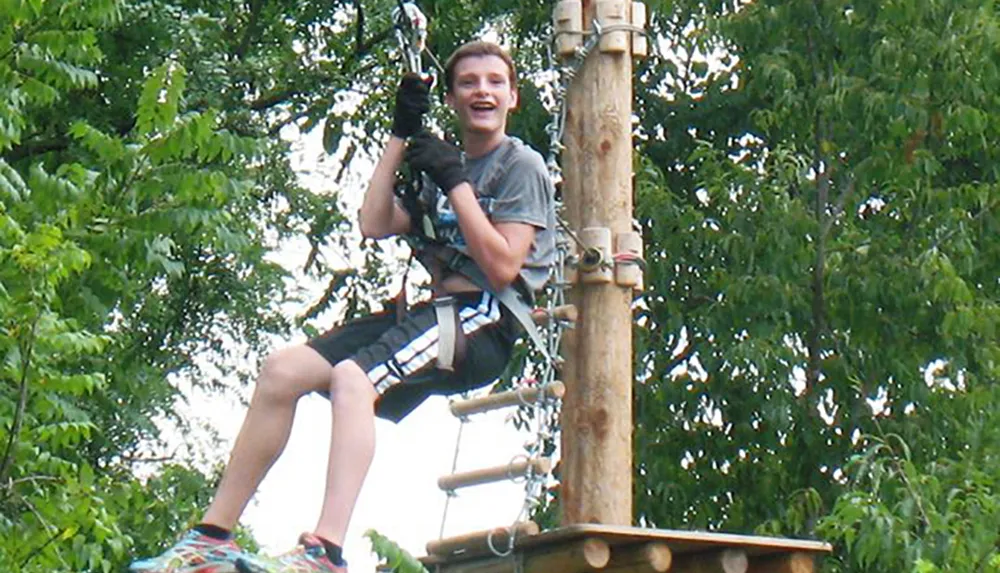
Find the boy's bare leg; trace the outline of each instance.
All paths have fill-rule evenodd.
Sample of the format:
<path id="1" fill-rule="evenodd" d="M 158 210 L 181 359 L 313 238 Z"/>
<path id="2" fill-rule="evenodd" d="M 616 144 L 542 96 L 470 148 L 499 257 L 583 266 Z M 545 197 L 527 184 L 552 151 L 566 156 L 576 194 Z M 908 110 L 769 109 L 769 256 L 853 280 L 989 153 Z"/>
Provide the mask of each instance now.
<path id="1" fill-rule="evenodd" d="M 375 444 L 374 405 L 377 395 L 366 373 L 354 361 L 346 360 L 333 367 L 330 389 L 332 416 L 331 440 L 327 474 L 326 493 L 315 533 L 331 542 L 342 546 L 353 510 L 373 457 Z"/>
<path id="2" fill-rule="evenodd" d="M 235 527 L 243 511 L 269 469 L 281 454 L 288 440 L 299 398 L 313 391 L 326 391 L 334 368 L 316 351 L 303 344 L 277 351 L 268 357 L 260 373 L 250 405 L 214 499 L 201 521 L 229 529 Z"/>

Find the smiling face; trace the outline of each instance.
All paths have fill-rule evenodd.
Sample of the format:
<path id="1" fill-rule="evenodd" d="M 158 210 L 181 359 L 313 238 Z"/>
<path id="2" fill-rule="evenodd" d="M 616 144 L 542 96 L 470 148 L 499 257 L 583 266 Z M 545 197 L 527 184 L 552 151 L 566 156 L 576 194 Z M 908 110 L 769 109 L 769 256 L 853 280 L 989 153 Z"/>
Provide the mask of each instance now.
<path id="1" fill-rule="evenodd" d="M 470 55 L 463 57 L 455 63 L 451 88 L 446 97 L 446 103 L 457 113 L 462 130 L 468 134 L 488 135 L 501 133 L 505 130 L 508 112 L 516 107 L 518 99 L 516 88 L 510 81 L 511 72 L 506 62 L 499 56 L 489 55 Z"/>

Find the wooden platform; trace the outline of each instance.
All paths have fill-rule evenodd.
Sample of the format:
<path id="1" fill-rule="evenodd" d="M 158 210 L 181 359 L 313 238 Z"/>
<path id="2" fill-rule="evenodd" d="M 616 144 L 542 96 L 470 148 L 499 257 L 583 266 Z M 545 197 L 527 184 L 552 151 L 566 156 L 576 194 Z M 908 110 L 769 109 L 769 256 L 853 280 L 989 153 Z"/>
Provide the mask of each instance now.
<path id="1" fill-rule="evenodd" d="M 668 571 L 679 573 L 814 573 L 816 557 L 831 553 L 832 547 L 826 542 L 691 531 L 647 529 L 632 527 L 582 524 L 569 526 L 517 538 L 511 556 L 497 557 L 483 544 L 464 547 L 446 555 L 430 555 L 421 559 L 429 571 L 440 573 L 580 573 L 588 571 L 600 571 L 610 573 L 661 573 Z"/>

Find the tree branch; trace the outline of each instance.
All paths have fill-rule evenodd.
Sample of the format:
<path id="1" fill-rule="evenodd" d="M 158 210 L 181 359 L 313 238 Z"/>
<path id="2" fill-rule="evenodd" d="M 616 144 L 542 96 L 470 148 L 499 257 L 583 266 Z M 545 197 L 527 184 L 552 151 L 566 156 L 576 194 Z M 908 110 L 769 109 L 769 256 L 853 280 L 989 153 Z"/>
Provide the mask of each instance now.
<path id="1" fill-rule="evenodd" d="M 664 371 L 667 375 L 678 367 L 688 362 L 695 355 L 695 342 L 690 336 L 687 344 L 675 357 L 674 355 L 665 367 Z"/>
<path id="2" fill-rule="evenodd" d="M 29 562 L 48 546 L 58 539 L 64 533 L 65 529 L 57 530 L 43 543 L 28 553 L 21 563 L 22 568 L 26 567 Z M 53 526 L 47 522 L 33 505 L 25 500 L 32 512 L 40 522 L 48 528 Z"/>
<path id="3" fill-rule="evenodd" d="M 40 476 L 30 476 L 10 481 L 2 486 L 2 488 L 12 490 L 17 486 L 23 483 L 54 482 L 63 482 L 61 478 L 50 476 L 38 475 Z"/>
<path id="4" fill-rule="evenodd" d="M 364 48 L 364 36 L 365 18 L 362 0 L 355 0 L 354 3 L 358 15 L 355 36 L 355 53 L 359 56 L 361 55 Z"/>
<path id="5" fill-rule="evenodd" d="M 36 316 L 32 323 L 29 335 L 22 348 L 22 368 L 19 386 L 19 399 L 10 430 L 10 434 L 0 466 L 0 483 L 6 481 L 8 472 L 13 456 L 13 448 L 21 429 L 28 395 L 28 377 L 30 372 L 31 360 L 37 327 L 41 316 Z"/>
<path id="6" fill-rule="evenodd" d="M 236 58 L 242 60 L 248 50 L 256 30 L 265 0 L 253 0 L 251 6 L 251 11 L 248 23 L 243 36 L 234 54 Z"/>
<path id="7" fill-rule="evenodd" d="M 828 205 L 830 186 L 830 175 L 829 166 L 823 155 L 823 142 L 828 136 L 828 130 L 823 118 L 821 109 L 817 106 L 814 112 L 814 136 L 813 169 L 816 180 L 817 192 L 814 211 L 817 223 L 816 253 L 813 266 L 812 287 L 812 324 L 809 330 L 807 344 L 808 354 L 805 381 L 805 389 L 802 395 L 804 400 L 818 384 L 821 376 L 821 338 L 825 328 L 825 297 L 824 288 L 826 249 L 826 229 L 833 215 L 829 213 Z M 817 92 L 824 84 L 823 74 L 817 45 L 811 30 L 807 33 L 808 55 L 813 67 L 815 86 Z M 822 16 L 818 0 L 813 4 L 816 11 L 816 27 L 820 28 Z"/>
<path id="8" fill-rule="evenodd" d="M 297 89 L 287 88 L 285 89 L 270 93 L 250 103 L 250 109 L 254 111 L 263 111 L 281 104 L 287 101 L 292 97 L 300 93 Z"/>
<path id="9" fill-rule="evenodd" d="M 831 215 L 826 218 L 822 225 L 821 233 L 824 237 L 828 236 L 829 232 L 832 228 L 836 218 L 843 214 L 847 199 L 853 192 L 855 188 L 855 180 L 850 176 L 848 183 L 844 186 L 839 195 Z"/>
<path id="10" fill-rule="evenodd" d="M 820 339 L 825 327 L 825 296 L 824 289 L 826 246 L 826 235 L 825 230 L 832 218 L 827 209 L 830 183 L 829 172 L 823 163 L 820 144 L 823 138 L 824 128 L 818 109 L 816 115 L 816 146 L 813 165 L 817 183 L 817 194 L 815 208 L 815 213 L 820 231 L 817 238 L 812 283 L 812 325 L 808 337 L 808 365 L 806 373 L 806 389 L 803 396 L 807 395 L 819 382 L 821 371 L 821 346 Z"/>
<path id="11" fill-rule="evenodd" d="M 361 60 L 364 56 L 369 54 L 372 48 L 384 41 L 393 33 L 394 28 L 390 26 L 376 34 L 366 42 L 362 41 L 360 44 L 356 44 L 355 51 L 345 58 L 341 65 L 341 73 L 346 75 L 350 65 Z"/>
<path id="12" fill-rule="evenodd" d="M 66 149 L 70 146 L 71 140 L 67 137 L 60 136 L 48 139 L 40 140 L 28 140 L 18 146 L 13 147 L 8 153 L 8 161 L 12 163 L 22 159 L 31 157 L 35 155 L 55 151 L 62 151 Z"/>

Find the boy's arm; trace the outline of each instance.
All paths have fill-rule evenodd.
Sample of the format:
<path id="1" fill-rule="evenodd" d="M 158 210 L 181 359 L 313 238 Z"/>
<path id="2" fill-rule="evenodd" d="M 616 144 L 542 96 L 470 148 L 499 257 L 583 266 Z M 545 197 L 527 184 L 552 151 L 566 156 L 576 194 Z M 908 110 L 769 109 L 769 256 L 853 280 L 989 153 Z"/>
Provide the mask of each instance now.
<path id="1" fill-rule="evenodd" d="M 402 162 L 406 145 L 404 140 L 396 136 L 392 136 L 385 148 L 375 168 L 359 212 L 359 223 L 362 237 L 378 239 L 409 232 L 412 222 L 407 212 L 396 202 L 393 189 L 395 184 L 396 172 Z"/>
<path id="2" fill-rule="evenodd" d="M 479 205 L 478 199 L 464 169 L 459 151 L 455 146 L 423 131 L 413 137 L 406 152 L 406 159 L 411 167 L 426 172 L 440 189 L 445 190 L 458 221 L 459 228 L 465 240 L 469 254 L 483 271 L 493 288 L 502 290 L 516 279 L 527 258 L 535 239 L 536 227 L 529 220 L 503 220 L 491 222 Z M 536 219 L 543 222 L 544 216 L 540 213 Z"/>
<path id="3" fill-rule="evenodd" d="M 514 222 L 502 222 L 492 223 L 482 210 L 472 187 L 467 181 L 453 188 L 448 194 L 449 200 L 458 220 L 460 230 L 466 242 L 469 254 L 483 271 L 492 286 L 498 290 L 502 290 L 516 279 L 531 249 L 535 236 L 535 227 L 529 224 Z"/>
<path id="4" fill-rule="evenodd" d="M 423 124 L 423 116 L 430 108 L 430 84 L 417 74 L 409 73 L 403 76 L 396 91 L 393 120 L 391 128 L 392 135 L 375 169 L 359 213 L 359 223 L 362 235 L 367 238 L 382 238 L 409 232 L 412 223 L 409 214 L 396 202 L 394 192 L 397 170 L 402 162 L 406 147 L 405 139 L 417 133 Z"/>

